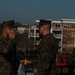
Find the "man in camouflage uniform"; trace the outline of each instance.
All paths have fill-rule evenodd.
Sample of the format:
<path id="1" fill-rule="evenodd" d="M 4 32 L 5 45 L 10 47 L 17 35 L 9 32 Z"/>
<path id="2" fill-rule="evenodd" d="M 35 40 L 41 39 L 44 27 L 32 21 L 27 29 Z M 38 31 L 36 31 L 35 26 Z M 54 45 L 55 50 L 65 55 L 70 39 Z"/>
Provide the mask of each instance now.
<path id="1" fill-rule="evenodd" d="M 37 74 L 39 75 L 56 75 L 56 74 L 54 70 L 55 70 L 55 66 L 56 56 L 58 48 L 58 42 L 50 32 L 51 22 L 51 21 L 44 20 L 40 20 L 39 25 L 38 24 L 40 34 L 44 36 L 43 37 L 40 42 L 38 49 L 38 59 L 37 70 Z M 55 74 L 54 74 L 54 73 L 55 73 Z"/>
<path id="2" fill-rule="evenodd" d="M 0 32 L 1 33 L 0 36 L 0 75 L 15 75 L 15 71 L 14 73 L 15 69 L 15 61 L 16 55 L 15 57 L 16 53 L 15 55 L 16 52 L 14 43 L 13 39 L 15 38 L 15 30 L 17 26 L 15 22 L 14 24 L 14 20 L 10 21 L 3 21 L 5 22 L 1 23 L 0 28 L 1 31 Z"/>

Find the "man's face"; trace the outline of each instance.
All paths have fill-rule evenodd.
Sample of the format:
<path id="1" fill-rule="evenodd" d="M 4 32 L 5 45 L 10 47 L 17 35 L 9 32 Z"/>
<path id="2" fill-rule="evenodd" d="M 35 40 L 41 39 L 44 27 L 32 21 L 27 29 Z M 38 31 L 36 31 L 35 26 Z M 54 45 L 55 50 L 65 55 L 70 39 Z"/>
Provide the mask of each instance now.
<path id="1" fill-rule="evenodd" d="M 15 37 L 15 29 L 9 29 L 9 34 L 8 32 L 9 36 L 10 39 L 14 39 Z"/>
<path id="2" fill-rule="evenodd" d="M 8 28 L 4 28 L 3 31 L 3 36 L 6 38 L 10 39 L 14 39 L 15 37 L 15 29 L 13 27 L 12 29 Z"/>
<path id="3" fill-rule="evenodd" d="M 41 33 L 42 35 L 44 30 L 43 26 L 39 28 L 40 35 Z"/>

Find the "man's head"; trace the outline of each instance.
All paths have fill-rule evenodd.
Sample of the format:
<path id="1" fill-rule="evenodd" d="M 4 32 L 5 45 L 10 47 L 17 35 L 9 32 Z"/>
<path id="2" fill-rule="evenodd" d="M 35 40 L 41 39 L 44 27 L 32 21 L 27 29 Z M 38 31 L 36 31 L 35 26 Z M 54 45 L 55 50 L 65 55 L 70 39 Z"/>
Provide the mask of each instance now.
<path id="1" fill-rule="evenodd" d="M 15 37 L 15 31 L 17 26 L 18 26 L 14 21 L 14 20 L 10 21 L 6 21 L 2 22 L 0 26 L 1 32 L 1 36 L 4 38 L 14 39 Z"/>
<path id="2" fill-rule="evenodd" d="M 39 29 L 40 34 L 45 35 L 49 33 L 50 33 L 51 23 L 51 21 L 47 20 L 40 20 L 39 25 L 37 26 Z"/>

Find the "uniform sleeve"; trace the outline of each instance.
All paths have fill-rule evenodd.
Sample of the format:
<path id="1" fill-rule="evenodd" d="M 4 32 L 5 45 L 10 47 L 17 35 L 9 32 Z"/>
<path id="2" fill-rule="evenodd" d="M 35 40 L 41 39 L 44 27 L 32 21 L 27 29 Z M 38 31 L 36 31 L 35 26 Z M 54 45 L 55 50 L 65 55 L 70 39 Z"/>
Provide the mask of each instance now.
<path id="1" fill-rule="evenodd" d="M 5 74 L 10 75 L 14 75 L 13 72 L 11 65 L 1 54 L 0 57 L 0 75 L 7 75 Z"/>
<path id="2" fill-rule="evenodd" d="M 41 51 L 42 62 L 43 60 L 44 62 L 47 61 L 47 62 L 50 61 L 50 50 L 48 44 L 43 44 L 43 45 L 40 51 Z"/>
<path id="3" fill-rule="evenodd" d="M 39 64 L 38 68 L 39 67 L 38 71 L 40 72 L 38 73 L 42 73 L 38 75 L 47 75 L 47 74 L 49 70 L 48 70 L 50 66 L 50 60 L 51 62 L 50 57 L 50 50 L 47 43 L 46 43 L 42 45 L 40 52 L 40 56 L 39 60 L 40 59 Z"/>
<path id="4" fill-rule="evenodd" d="M 1 41 L 0 42 L 0 53 L 5 54 L 8 52 L 9 48 L 9 44 L 6 44 Z"/>

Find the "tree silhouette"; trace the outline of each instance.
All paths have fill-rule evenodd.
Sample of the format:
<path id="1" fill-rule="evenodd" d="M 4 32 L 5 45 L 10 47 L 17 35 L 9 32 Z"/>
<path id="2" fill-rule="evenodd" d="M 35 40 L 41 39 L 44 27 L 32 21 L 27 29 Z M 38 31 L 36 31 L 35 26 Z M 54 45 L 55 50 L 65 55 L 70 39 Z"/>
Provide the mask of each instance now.
<path id="1" fill-rule="evenodd" d="M 31 48 L 33 45 L 32 41 L 29 37 L 28 39 L 28 31 L 26 30 L 25 29 L 24 33 L 20 34 L 21 33 L 16 33 L 16 38 L 15 39 L 17 47 L 17 48 L 22 49 L 25 53 L 26 51 L 27 50 L 31 49 Z"/>

